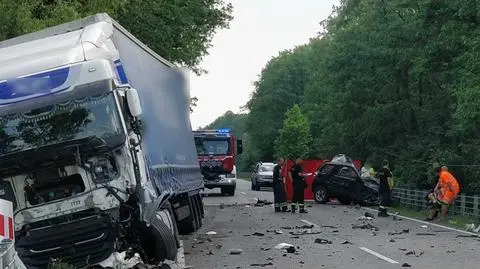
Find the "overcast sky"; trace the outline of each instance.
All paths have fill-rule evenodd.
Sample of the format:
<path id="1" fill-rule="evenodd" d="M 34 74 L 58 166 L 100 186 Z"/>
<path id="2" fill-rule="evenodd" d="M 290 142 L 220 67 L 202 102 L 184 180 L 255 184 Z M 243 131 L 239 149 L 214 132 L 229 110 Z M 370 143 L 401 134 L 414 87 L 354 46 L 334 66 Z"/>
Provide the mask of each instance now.
<path id="1" fill-rule="evenodd" d="M 297 45 L 306 43 L 321 30 L 319 22 L 327 18 L 331 12 L 333 5 L 338 4 L 339 0 L 230 0 L 234 8 L 233 14 L 234 18 L 230 24 L 230 28 L 221 30 L 215 35 L 208 55 L 204 59 L 200 66 L 210 72 L 199 77 L 192 74 L 190 78 L 191 97 L 196 96 L 199 100 L 191 118 L 193 129 L 205 126 L 229 110 L 238 113 L 240 109 L 249 99 L 250 95 L 254 89 L 253 82 L 256 81 L 262 69 L 271 57 L 276 56 L 281 50 L 293 48 Z"/>

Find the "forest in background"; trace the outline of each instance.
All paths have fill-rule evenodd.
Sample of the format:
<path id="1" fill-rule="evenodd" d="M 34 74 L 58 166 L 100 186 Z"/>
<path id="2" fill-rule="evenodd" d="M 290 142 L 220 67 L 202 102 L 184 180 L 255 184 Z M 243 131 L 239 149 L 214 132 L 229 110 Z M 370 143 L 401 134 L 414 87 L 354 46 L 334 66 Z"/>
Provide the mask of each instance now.
<path id="1" fill-rule="evenodd" d="M 241 159 L 241 169 L 248 169 L 253 162 L 273 160 L 278 155 L 298 155 L 299 151 L 291 153 L 291 144 L 308 150 L 301 152 L 303 158 L 329 158 L 335 154 L 344 153 L 377 166 L 385 158 L 392 162 L 394 175 L 405 185 L 420 188 L 431 188 L 434 180 L 431 164 L 436 161 L 448 165 L 460 182 L 463 193 L 478 193 L 480 189 L 480 16 L 479 4 L 473 0 L 446 1 L 442 0 L 343 0 L 333 11 L 330 17 L 321 23 L 322 31 L 307 44 L 281 52 L 267 63 L 254 85 L 255 89 L 246 107 L 248 114 L 234 114 L 230 112 L 216 120 L 210 127 L 236 127 L 236 134 L 241 134 L 244 140 L 245 152 Z"/>

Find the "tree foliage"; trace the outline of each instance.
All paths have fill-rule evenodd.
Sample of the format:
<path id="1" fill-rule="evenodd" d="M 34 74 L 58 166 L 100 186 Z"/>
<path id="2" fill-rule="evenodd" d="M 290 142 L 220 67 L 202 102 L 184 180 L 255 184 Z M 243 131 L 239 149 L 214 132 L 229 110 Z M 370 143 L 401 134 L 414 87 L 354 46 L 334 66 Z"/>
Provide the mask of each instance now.
<path id="1" fill-rule="evenodd" d="M 206 0 L 202 1 L 192 0 L 175 1 L 161 0 L 97 0 L 93 1 L 77 0 L 60 1 L 56 0 L 25 0 L 21 1 L 9 0 L 0 0 L 0 40 L 3 40 L 97 13 L 106 12 L 161 56 L 171 61 L 191 68 L 199 74 L 203 71 L 198 66 L 203 56 L 207 55 L 214 32 L 218 29 L 228 27 L 228 23 L 232 18 L 232 4 L 227 4 L 222 0 Z"/>
<path id="2" fill-rule="evenodd" d="M 296 103 L 292 108 L 285 113 L 285 118 L 282 129 L 279 130 L 279 134 L 275 141 L 275 152 L 278 157 L 283 157 L 288 159 L 303 158 L 308 158 L 312 139 L 310 132 L 310 126 L 308 120 L 303 114 L 299 106 Z"/>
<path id="3" fill-rule="evenodd" d="M 257 160 L 274 158 L 273 139 L 278 135 L 287 110 L 297 103 L 308 119 L 313 140 L 309 147 L 317 158 L 328 158 L 335 154 L 346 153 L 357 159 L 368 159 L 378 166 L 380 161 L 387 157 L 395 167 L 395 175 L 404 183 L 422 187 L 431 187 L 431 163 L 435 161 L 450 165 L 449 169 L 459 178 L 463 192 L 480 192 L 478 163 L 480 163 L 480 82 L 480 63 L 479 58 L 480 30 L 479 3 L 469 0 L 450 1 L 434 0 L 343 0 L 328 19 L 321 23 L 325 30 L 307 44 L 290 51 L 283 52 L 266 65 L 255 85 L 255 91 L 247 105 L 250 112 L 247 118 L 247 132 L 255 147 L 259 149 Z"/>

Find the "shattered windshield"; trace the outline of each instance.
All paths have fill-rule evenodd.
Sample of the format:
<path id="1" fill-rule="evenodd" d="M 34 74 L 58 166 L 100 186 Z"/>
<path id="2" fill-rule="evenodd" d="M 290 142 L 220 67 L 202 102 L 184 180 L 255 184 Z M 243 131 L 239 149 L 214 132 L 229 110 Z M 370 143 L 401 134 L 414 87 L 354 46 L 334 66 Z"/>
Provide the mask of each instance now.
<path id="1" fill-rule="evenodd" d="M 209 154 L 218 155 L 229 155 L 230 149 L 229 143 L 229 139 L 227 138 L 209 138 L 197 137 L 196 139 L 195 137 L 195 142 L 198 156 L 199 155 L 211 155 Z"/>
<path id="2" fill-rule="evenodd" d="M 106 140 L 110 137 L 118 135 L 122 133 L 121 122 L 117 111 L 113 91 L 100 95 L 87 97 L 69 101 L 32 110 L 25 113 L 20 113 L 12 114 L 0 117 L 0 155 L 27 150 L 36 147 L 45 146 L 72 140 L 80 139 L 93 136 Z"/>

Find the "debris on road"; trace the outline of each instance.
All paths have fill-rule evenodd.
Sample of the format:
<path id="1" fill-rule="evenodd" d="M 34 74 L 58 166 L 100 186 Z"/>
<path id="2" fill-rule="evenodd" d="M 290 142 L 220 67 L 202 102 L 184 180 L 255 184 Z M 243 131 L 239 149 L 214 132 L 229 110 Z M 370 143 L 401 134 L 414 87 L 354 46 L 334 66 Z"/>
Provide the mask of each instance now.
<path id="1" fill-rule="evenodd" d="M 426 225 L 421 225 L 421 228 L 427 229 L 429 227 Z"/>
<path id="2" fill-rule="evenodd" d="M 343 245 L 348 244 L 354 244 L 347 240 L 344 241 L 340 244 L 345 244 Z"/>
<path id="3" fill-rule="evenodd" d="M 288 233 L 295 236 L 304 235 L 313 235 L 323 233 L 320 231 L 316 231 L 306 230 L 302 230 L 304 231 L 296 232 L 290 232 Z"/>
<path id="4" fill-rule="evenodd" d="M 352 225 L 352 229 L 368 229 L 372 230 L 379 231 L 379 228 L 369 223 L 365 223 L 367 224 L 358 225 L 354 224 Z"/>
<path id="5" fill-rule="evenodd" d="M 473 223 L 465 225 L 465 230 L 469 232 L 473 232 L 478 233 L 480 232 L 480 225 L 477 226 L 479 227 L 475 227 L 475 225 L 476 224 Z"/>
<path id="6" fill-rule="evenodd" d="M 264 236 L 265 234 L 264 233 L 256 232 L 251 235 L 256 236 Z"/>
<path id="7" fill-rule="evenodd" d="M 478 235 L 457 235 L 456 238 L 477 238 L 480 236 Z"/>
<path id="8" fill-rule="evenodd" d="M 268 263 L 258 264 L 254 263 L 256 264 L 250 264 L 250 266 L 255 267 L 260 267 L 273 266 L 273 263 L 269 262 Z"/>
<path id="9" fill-rule="evenodd" d="M 407 263 L 403 263 L 402 266 L 403 267 L 411 267 L 411 265 Z"/>
<path id="10" fill-rule="evenodd" d="M 432 233 L 416 233 L 417 236 L 436 236 L 436 234 Z"/>
<path id="11" fill-rule="evenodd" d="M 218 234 L 214 231 L 210 231 L 205 234 L 209 235 L 214 235 Z"/>
<path id="12" fill-rule="evenodd" d="M 339 228 L 335 226 L 325 225 L 321 225 L 322 228 L 326 228 L 337 229 Z"/>
<path id="13" fill-rule="evenodd" d="M 369 212 L 365 212 L 364 216 L 368 218 L 373 218 L 371 219 L 375 218 L 373 214 Z"/>
<path id="14" fill-rule="evenodd" d="M 403 230 L 399 232 L 400 231 L 389 232 L 388 235 L 398 235 L 405 234 L 409 233 L 409 229 L 405 229 Z"/>
<path id="15" fill-rule="evenodd" d="M 274 203 L 271 202 L 266 200 L 262 200 L 258 198 L 257 197 L 257 201 L 255 205 L 257 207 L 262 207 L 266 205 L 270 205 Z"/>
<path id="16" fill-rule="evenodd" d="M 360 216 L 360 217 L 356 219 L 359 221 L 365 221 L 372 220 L 375 218 L 364 216 Z"/>
<path id="17" fill-rule="evenodd" d="M 275 245 L 275 249 L 285 250 L 289 253 L 294 253 L 296 251 L 294 246 L 290 244 L 286 243 L 281 243 L 276 246 Z"/>
<path id="18" fill-rule="evenodd" d="M 413 256 L 419 257 L 425 253 L 422 251 L 421 250 L 417 252 L 418 251 L 413 250 L 411 251 L 410 251 L 404 254 L 408 256 L 415 255 Z"/>
<path id="19" fill-rule="evenodd" d="M 238 255 L 243 253 L 243 250 L 241 249 L 230 249 L 229 252 L 229 254 L 234 255 Z"/>
<path id="20" fill-rule="evenodd" d="M 316 238 L 314 242 L 318 244 L 332 244 L 332 241 L 325 239 L 320 238 Z"/>
<path id="21" fill-rule="evenodd" d="M 268 251 L 272 248 L 267 248 L 261 247 L 261 250 L 264 251 Z"/>

